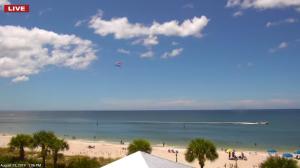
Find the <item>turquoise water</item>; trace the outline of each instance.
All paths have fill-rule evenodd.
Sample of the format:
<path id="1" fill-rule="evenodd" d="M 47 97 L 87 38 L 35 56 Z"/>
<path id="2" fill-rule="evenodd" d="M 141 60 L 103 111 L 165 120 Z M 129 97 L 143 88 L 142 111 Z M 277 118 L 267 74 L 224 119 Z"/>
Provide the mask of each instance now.
<path id="1" fill-rule="evenodd" d="M 72 138 L 73 135 L 77 138 L 95 140 L 112 140 L 117 142 L 121 140 L 129 141 L 135 138 L 143 138 L 151 140 L 152 143 L 160 143 L 164 142 L 174 145 L 185 145 L 193 138 L 200 137 L 209 139 L 217 143 L 219 147 L 255 148 L 262 149 L 272 148 L 290 150 L 300 149 L 300 110 L 211 110 L 189 111 L 179 110 L 181 111 L 67 111 L 13 112 L 0 112 L 0 132 L 11 133 L 31 133 L 40 130 L 50 130 L 65 138 Z M 255 122 L 268 121 L 270 125 L 260 125 Z"/>

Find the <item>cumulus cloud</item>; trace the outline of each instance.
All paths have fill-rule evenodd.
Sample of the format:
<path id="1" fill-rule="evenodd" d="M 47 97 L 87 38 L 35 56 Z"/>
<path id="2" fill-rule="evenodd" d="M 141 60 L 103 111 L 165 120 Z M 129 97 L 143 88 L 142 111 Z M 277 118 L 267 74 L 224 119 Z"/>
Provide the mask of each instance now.
<path id="1" fill-rule="evenodd" d="M 160 57 L 164 59 L 171 58 L 175 57 L 181 54 L 183 50 L 183 48 L 175 48 L 177 49 L 173 49 L 173 50 L 169 52 L 166 52 Z"/>
<path id="2" fill-rule="evenodd" d="M 30 29 L 18 26 L 0 26 L 0 77 L 13 78 L 13 82 L 27 81 L 31 75 L 37 74 L 44 68 L 50 65 L 75 69 L 85 69 L 92 61 L 96 59 L 95 50 L 91 41 L 82 39 L 74 35 L 61 34 L 37 28 Z"/>
<path id="3" fill-rule="evenodd" d="M 243 15 L 243 12 L 241 11 L 235 11 L 237 12 L 233 13 L 233 17 L 239 17 Z"/>
<path id="4" fill-rule="evenodd" d="M 153 46 L 158 44 L 159 43 L 158 38 L 157 36 L 153 36 L 151 35 L 149 36 L 143 40 L 143 45 L 146 46 Z"/>
<path id="5" fill-rule="evenodd" d="M 207 26 L 209 20 L 206 16 L 196 17 L 192 18 L 194 19 L 190 19 L 184 20 L 181 24 L 178 20 L 174 20 L 162 23 L 154 22 L 151 25 L 147 26 L 141 23 L 130 23 L 127 17 L 113 18 L 109 20 L 102 19 L 102 15 L 96 14 L 98 15 L 93 16 L 89 22 L 89 27 L 93 29 L 96 34 L 103 36 L 113 35 L 115 39 L 138 39 L 133 42 L 135 44 L 142 44 L 146 46 L 156 45 L 159 43 L 158 36 L 171 36 L 186 37 L 188 36 L 201 37 L 203 29 Z"/>
<path id="6" fill-rule="evenodd" d="M 5 4 L 9 4 L 11 3 L 7 0 L 0 0 L 0 6 L 1 6 Z"/>
<path id="7" fill-rule="evenodd" d="M 279 8 L 293 7 L 297 9 L 298 8 L 299 10 L 300 4 L 300 0 L 228 0 L 226 6 L 229 7 L 240 7 L 245 9 L 246 8 L 266 9 Z"/>
<path id="8" fill-rule="evenodd" d="M 184 21 L 180 24 L 178 21 L 174 20 L 167 22 L 161 24 L 157 22 L 153 22 L 152 26 L 146 26 L 140 23 L 133 23 L 135 24 L 130 23 L 126 17 L 118 18 L 113 18 L 110 20 L 104 20 L 100 15 L 94 15 L 90 21 L 89 27 L 94 29 L 96 34 L 102 36 L 106 36 L 110 34 L 114 35 L 115 39 L 127 39 L 137 37 L 153 35 L 152 36 L 158 35 L 173 36 L 187 37 L 185 36 L 194 36 L 198 37 L 201 36 L 201 32 L 208 23 L 209 19 L 204 16 L 199 17 L 195 17 L 192 19 L 188 19 Z"/>
<path id="9" fill-rule="evenodd" d="M 152 50 L 148 50 L 150 51 L 145 52 L 140 55 L 140 58 L 150 58 L 154 57 L 154 52 Z"/>
<path id="10" fill-rule="evenodd" d="M 28 77 L 23 75 L 24 76 L 19 76 L 13 79 L 12 82 L 15 83 L 27 81 L 30 79 Z"/>
<path id="11" fill-rule="evenodd" d="M 156 45 L 159 44 L 158 38 L 159 37 L 155 36 L 150 35 L 150 36 L 143 38 L 139 38 L 131 42 L 133 43 L 130 44 L 135 45 L 136 45 L 140 44 L 148 48 L 152 48 L 151 47 Z"/>
<path id="12" fill-rule="evenodd" d="M 287 19 L 276 21 L 270 22 L 272 21 L 270 21 L 266 23 L 266 27 L 267 27 L 270 28 L 268 27 L 278 26 L 284 24 L 290 24 L 298 22 L 298 19 L 294 18 L 287 18 Z"/>
<path id="13" fill-rule="evenodd" d="M 281 42 L 277 47 L 273 48 L 272 48 L 268 51 L 272 52 L 272 53 L 282 49 L 284 49 L 288 47 L 288 43 L 286 42 Z"/>
<path id="14" fill-rule="evenodd" d="M 130 53 L 130 51 L 122 48 L 117 49 L 117 52 L 123 54 L 129 55 Z"/>

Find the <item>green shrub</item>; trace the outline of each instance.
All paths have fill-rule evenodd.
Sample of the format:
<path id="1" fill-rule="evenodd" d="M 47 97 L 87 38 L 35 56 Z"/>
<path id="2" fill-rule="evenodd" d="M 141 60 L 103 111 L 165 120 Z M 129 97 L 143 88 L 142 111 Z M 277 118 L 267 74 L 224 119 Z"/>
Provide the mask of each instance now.
<path id="1" fill-rule="evenodd" d="M 91 158 L 83 156 L 73 156 L 75 157 L 71 157 L 68 161 L 68 163 L 67 168 L 96 168 L 100 167 L 100 165 L 96 158 Z"/>
<path id="2" fill-rule="evenodd" d="M 99 157 L 98 160 L 100 168 L 101 167 L 106 165 L 118 159 L 107 158 Z"/>
<path id="3" fill-rule="evenodd" d="M 298 164 L 297 166 L 297 161 L 290 159 L 283 158 L 279 157 L 270 157 L 260 165 L 260 168 L 299 168 Z"/>

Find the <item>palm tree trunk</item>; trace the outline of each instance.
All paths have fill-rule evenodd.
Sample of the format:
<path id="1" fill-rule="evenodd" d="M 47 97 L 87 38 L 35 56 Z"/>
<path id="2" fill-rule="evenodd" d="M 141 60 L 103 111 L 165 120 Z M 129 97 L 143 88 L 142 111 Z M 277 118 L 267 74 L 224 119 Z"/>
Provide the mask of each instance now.
<path id="1" fill-rule="evenodd" d="M 22 146 L 20 146 L 19 153 L 20 160 L 24 160 L 25 158 L 25 154 L 24 147 Z"/>
<path id="2" fill-rule="evenodd" d="M 46 157 L 43 153 L 42 160 L 42 167 L 45 168 Z"/>
<path id="3" fill-rule="evenodd" d="M 205 165 L 203 161 L 199 161 L 200 168 L 204 168 L 204 164 Z"/>
<path id="4" fill-rule="evenodd" d="M 42 168 L 46 168 L 45 163 L 46 165 L 46 158 L 47 152 L 46 154 L 47 150 L 46 152 L 45 146 L 42 146 Z"/>
<path id="5" fill-rule="evenodd" d="M 56 151 L 53 151 L 53 164 L 54 168 L 57 168 L 57 165 L 58 155 Z"/>

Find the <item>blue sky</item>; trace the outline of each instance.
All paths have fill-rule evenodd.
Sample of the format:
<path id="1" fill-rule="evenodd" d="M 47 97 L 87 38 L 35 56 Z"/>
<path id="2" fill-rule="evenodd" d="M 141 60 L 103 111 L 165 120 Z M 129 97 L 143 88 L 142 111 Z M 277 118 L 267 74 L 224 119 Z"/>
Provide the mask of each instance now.
<path id="1" fill-rule="evenodd" d="M 50 0 L 23 0 L 22 3 L 30 4 L 30 14 L 7 14 L 0 10 L 0 110 L 69 110 L 160 109 L 219 109 L 254 108 L 300 108 L 300 28 L 300 1 L 284 0 L 275 1 L 255 0 L 220 0 L 216 1 L 206 0 L 129 0 L 125 1 L 117 0 L 103 1 L 91 0 L 87 3 L 76 0 L 71 2 Z M 0 4 L 19 3 L 13 0 L 9 1 L 0 0 Z M 114 66 L 116 62 L 121 62 L 121 67 Z"/>

